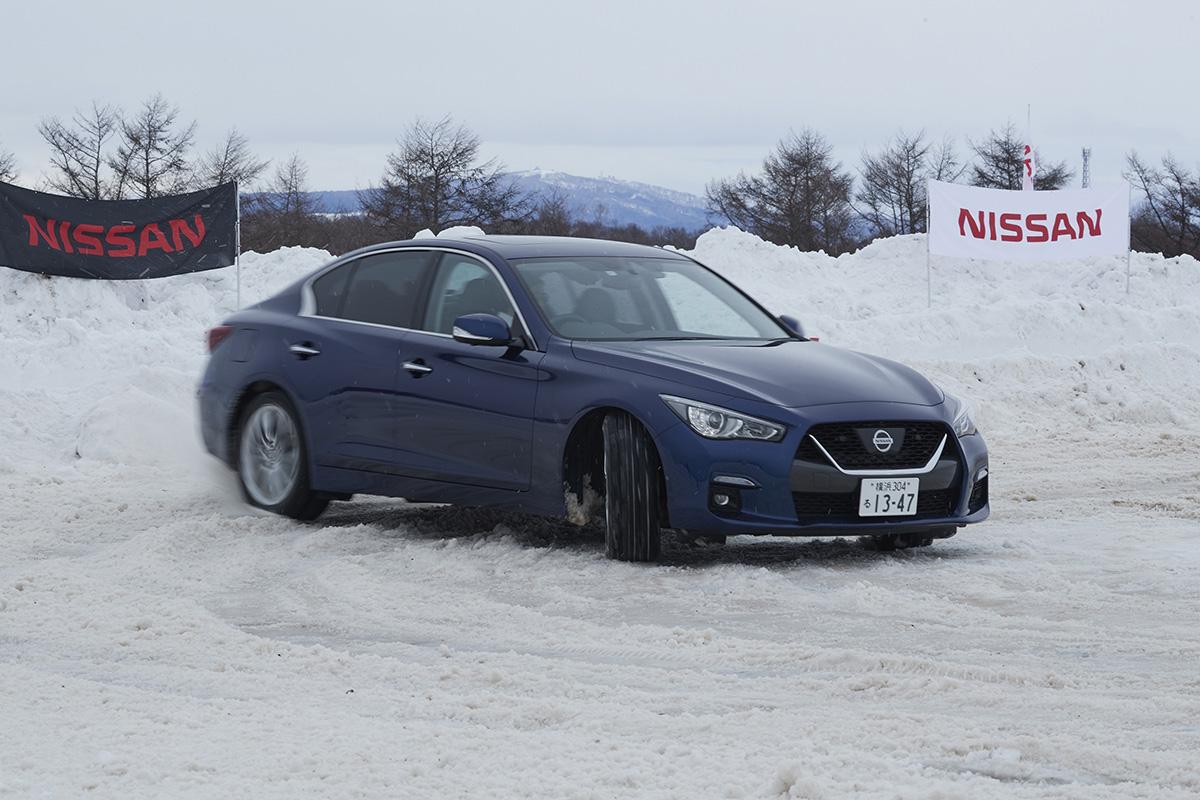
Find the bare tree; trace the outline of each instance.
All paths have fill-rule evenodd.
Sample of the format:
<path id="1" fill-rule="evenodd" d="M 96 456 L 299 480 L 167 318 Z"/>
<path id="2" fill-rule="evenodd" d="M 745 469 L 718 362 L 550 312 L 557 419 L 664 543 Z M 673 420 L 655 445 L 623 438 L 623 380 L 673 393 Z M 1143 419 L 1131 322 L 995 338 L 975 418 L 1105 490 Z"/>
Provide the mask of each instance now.
<path id="1" fill-rule="evenodd" d="M 879 153 L 863 153 L 859 186 L 855 194 L 859 214 L 881 236 L 912 233 L 922 230 L 926 207 L 925 168 L 930 148 L 923 131 L 911 136 L 900 131 Z"/>
<path id="2" fill-rule="evenodd" d="M 307 185 L 308 168 L 306 162 L 294 153 L 287 161 L 277 166 L 274 176 L 268 188 L 266 205 L 270 212 L 280 217 L 305 218 L 313 216 L 317 212 L 315 202 L 308 192 Z"/>
<path id="3" fill-rule="evenodd" d="M 93 102 L 90 111 L 75 113 L 69 124 L 56 117 L 42 119 L 38 129 L 51 152 L 51 168 L 47 178 L 49 187 L 65 195 L 91 200 L 113 198 L 118 192 L 108 166 L 108 142 L 119 127 L 119 113 L 114 107 Z"/>
<path id="4" fill-rule="evenodd" d="M 533 215 L 525 229 L 529 234 L 540 235 L 570 236 L 573 231 L 573 217 L 566 194 L 560 189 L 556 187 L 549 192 L 539 196 L 534 205 Z"/>
<path id="5" fill-rule="evenodd" d="M 325 246 L 325 233 L 322 219 L 317 212 L 317 206 L 307 187 L 307 165 L 298 155 L 294 155 L 285 162 L 278 164 L 273 175 L 264 190 L 248 197 L 243 216 L 243 241 L 247 249 L 265 251 L 288 245 Z"/>
<path id="6" fill-rule="evenodd" d="M 983 141 L 969 143 L 977 158 L 971 168 L 971 183 L 976 186 L 1015 190 L 1021 189 L 1024 167 L 1024 142 L 1010 121 L 998 130 L 992 130 Z M 1064 162 L 1052 163 L 1041 159 L 1040 154 L 1035 151 L 1036 169 L 1034 188 L 1040 190 L 1059 189 L 1066 185 L 1074 175 Z"/>
<path id="7" fill-rule="evenodd" d="M 784 138 L 764 161 L 762 175 L 743 175 L 711 183 L 706 190 L 709 212 L 730 220 L 733 224 L 777 244 L 793 245 L 806 250 L 824 250 L 830 253 L 846 252 L 856 244 L 853 232 L 853 211 L 849 201 L 853 180 L 832 157 L 832 147 L 823 136 L 808 128 Z"/>
<path id="8" fill-rule="evenodd" d="M 169 104 L 160 93 L 143 102 L 141 110 L 134 117 L 121 120 L 118 146 L 108 161 L 114 175 L 114 196 L 130 196 L 147 199 L 186 190 L 191 180 L 192 172 L 188 157 L 195 135 L 196 125 L 194 121 L 184 127 L 179 127 L 179 108 Z"/>
<path id="9" fill-rule="evenodd" d="M 924 232 L 927 226 L 927 183 L 930 179 L 952 181 L 961 176 L 963 168 L 959 162 L 951 139 L 945 138 L 938 146 L 929 142 L 923 130 L 912 136 L 900 130 L 880 152 L 863 154 L 859 185 L 855 194 L 856 210 L 877 236 L 885 236 Z"/>
<path id="10" fill-rule="evenodd" d="M 17 177 L 17 172 L 15 158 L 12 153 L 0 149 L 0 182 L 10 182 Z"/>
<path id="11" fill-rule="evenodd" d="M 208 187 L 236 181 L 241 189 L 252 184 L 269 165 L 269 161 L 257 159 L 250 149 L 248 139 L 234 127 L 227 134 L 223 143 L 201 156 L 195 165 L 194 182 L 197 187 Z"/>
<path id="12" fill-rule="evenodd" d="M 1131 230 L 1134 245 L 1137 249 L 1160 253 L 1169 257 L 1190 253 L 1200 259 L 1200 176 L 1185 168 L 1169 152 L 1161 160 L 1161 167 L 1157 168 L 1143 162 L 1135 151 L 1128 154 L 1125 176 L 1144 199 L 1140 207 L 1134 211 Z"/>
<path id="13" fill-rule="evenodd" d="M 530 216 L 529 202 L 513 181 L 504 174 L 502 165 L 495 160 L 479 162 L 480 139 L 476 135 L 447 116 L 433 124 L 417 119 L 406 131 L 397 150 L 387 157 L 387 169 L 378 187 L 360 193 L 360 201 L 369 220 L 392 235 L 409 236 L 424 228 L 438 230 L 457 225 L 477 225 L 490 229 L 511 225 Z"/>
<path id="14" fill-rule="evenodd" d="M 935 180 L 954 183 L 961 179 L 967 169 L 967 165 L 959 158 L 953 139 L 947 134 L 938 145 L 932 147 L 927 157 L 926 162 L 927 177 Z"/>

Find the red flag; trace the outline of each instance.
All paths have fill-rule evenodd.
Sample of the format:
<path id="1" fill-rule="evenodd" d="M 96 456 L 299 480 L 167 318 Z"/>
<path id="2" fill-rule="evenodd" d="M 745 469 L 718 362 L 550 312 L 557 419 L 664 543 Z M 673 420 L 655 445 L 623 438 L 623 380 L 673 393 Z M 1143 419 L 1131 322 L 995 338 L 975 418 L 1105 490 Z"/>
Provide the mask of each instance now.
<path id="1" fill-rule="evenodd" d="M 1030 143 L 1024 146 L 1022 190 L 1034 190 L 1034 178 L 1036 174 L 1036 165 L 1034 152 Z"/>

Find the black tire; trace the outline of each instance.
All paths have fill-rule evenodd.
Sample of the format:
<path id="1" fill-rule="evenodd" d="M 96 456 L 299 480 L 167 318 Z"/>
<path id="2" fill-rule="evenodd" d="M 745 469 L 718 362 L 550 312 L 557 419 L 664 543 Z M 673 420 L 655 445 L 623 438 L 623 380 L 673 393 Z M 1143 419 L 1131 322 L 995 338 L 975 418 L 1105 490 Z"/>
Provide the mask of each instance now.
<path id="1" fill-rule="evenodd" d="M 606 522 L 606 554 L 609 558 L 632 562 L 651 562 L 659 559 L 661 538 L 659 513 L 660 505 L 661 466 L 652 440 L 638 421 L 626 412 L 614 412 L 605 417 L 603 425 Z"/>
<path id="2" fill-rule="evenodd" d="M 239 419 L 235 456 L 240 485 L 244 499 L 250 504 L 268 511 L 298 520 L 309 521 L 318 518 L 330 503 L 328 497 L 319 496 L 311 490 L 306 441 L 299 417 L 288 398 L 280 392 L 272 391 L 257 395 L 247 404 Z M 294 428 L 295 454 L 297 461 L 294 477 L 281 498 L 273 502 L 263 497 L 262 493 L 249 484 L 254 481 L 248 477 L 251 466 L 245 459 L 252 457 L 247 452 L 247 447 L 253 447 L 253 442 L 246 442 L 247 438 L 254 435 L 249 424 L 261 409 L 268 409 L 284 414 Z"/>

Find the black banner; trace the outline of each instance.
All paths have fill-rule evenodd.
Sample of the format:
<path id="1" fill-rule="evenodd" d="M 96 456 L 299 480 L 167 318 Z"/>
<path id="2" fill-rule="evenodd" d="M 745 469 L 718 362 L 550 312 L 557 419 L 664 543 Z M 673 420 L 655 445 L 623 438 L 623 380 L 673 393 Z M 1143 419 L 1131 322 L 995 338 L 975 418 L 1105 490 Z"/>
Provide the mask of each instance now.
<path id="1" fill-rule="evenodd" d="M 48 275 L 114 280 L 156 278 L 231 266 L 237 255 L 237 191 L 235 182 L 188 194 L 141 200 L 86 200 L 42 193 L 0 182 L 0 265 Z"/>

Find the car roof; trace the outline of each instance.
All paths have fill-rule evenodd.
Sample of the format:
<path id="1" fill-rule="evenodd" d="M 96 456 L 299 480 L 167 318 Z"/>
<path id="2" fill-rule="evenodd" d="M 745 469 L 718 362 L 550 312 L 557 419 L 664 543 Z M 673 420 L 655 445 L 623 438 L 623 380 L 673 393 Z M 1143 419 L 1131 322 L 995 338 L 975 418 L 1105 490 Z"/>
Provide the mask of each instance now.
<path id="1" fill-rule="evenodd" d="M 467 235 L 448 237 L 432 237 L 400 242 L 385 243 L 364 248 L 363 252 L 401 245 L 454 247 L 465 246 L 469 249 L 484 248 L 505 259 L 593 256 L 661 258 L 686 260 L 685 256 L 662 248 L 624 242 L 596 239 L 558 236 L 502 235 Z"/>

